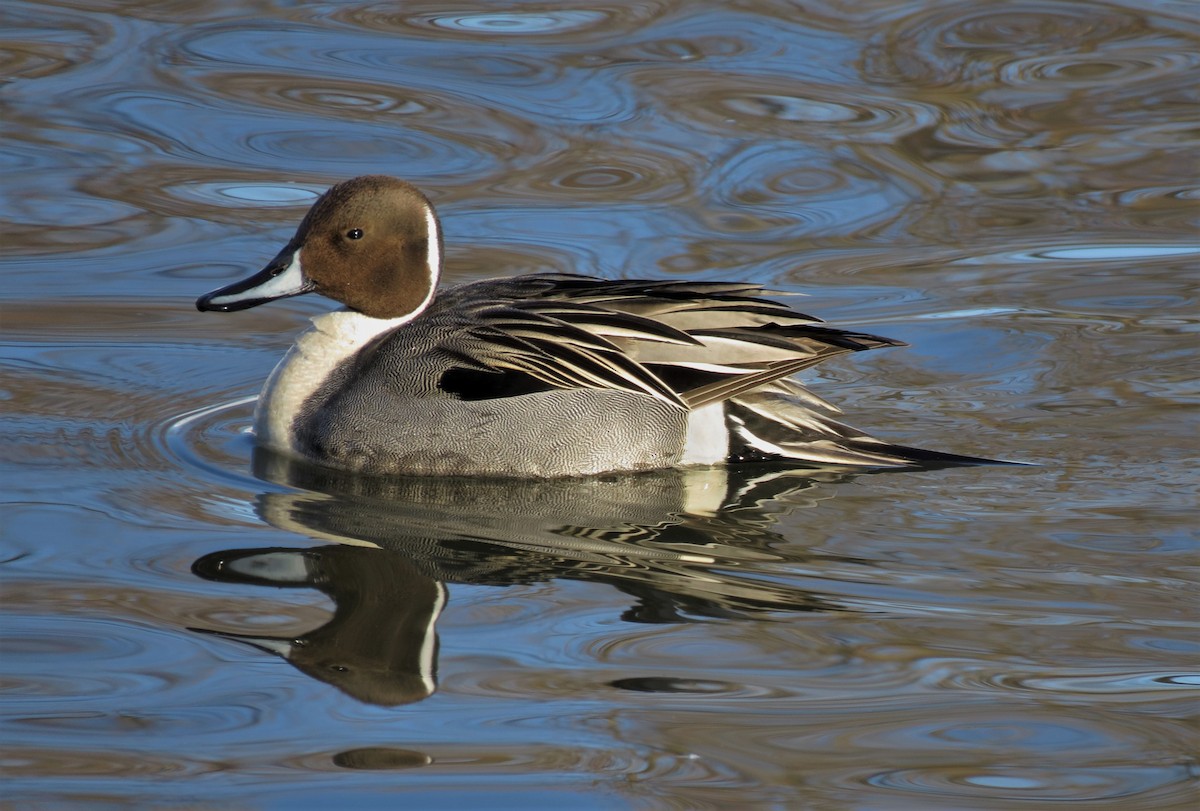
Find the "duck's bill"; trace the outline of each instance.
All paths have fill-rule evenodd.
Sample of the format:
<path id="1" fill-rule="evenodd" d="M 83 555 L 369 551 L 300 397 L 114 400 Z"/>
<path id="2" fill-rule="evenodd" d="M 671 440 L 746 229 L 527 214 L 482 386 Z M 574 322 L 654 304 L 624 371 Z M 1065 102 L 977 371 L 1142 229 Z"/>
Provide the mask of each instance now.
<path id="1" fill-rule="evenodd" d="M 315 289 L 313 284 L 305 278 L 301 270 L 300 251 L 285 249 L 261 271 L 246 279 L 211 292 L 199 298 L 196 303 L 197 309 L 204 311 L 232 312 L 251 308 L 270 301 L 305 294 Z"/>

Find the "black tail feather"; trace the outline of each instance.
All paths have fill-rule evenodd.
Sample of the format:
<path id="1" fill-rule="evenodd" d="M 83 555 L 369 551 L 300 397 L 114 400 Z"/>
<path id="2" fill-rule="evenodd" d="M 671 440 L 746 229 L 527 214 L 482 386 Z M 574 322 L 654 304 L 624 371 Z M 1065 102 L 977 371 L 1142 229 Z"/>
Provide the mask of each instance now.
<path id="1" fill-rule="evenodd" d="M 1010 466 L 1029 466 L 1029 463 L 975 457 L 888 443 L 865 442 L 850 440 L 841 443 L 848 447 L 869 452 L 880 452 L 895 456 L 912 463 L 912 467 L 924 469 L 934 469 L 954 467 L 993 465 Z"/>

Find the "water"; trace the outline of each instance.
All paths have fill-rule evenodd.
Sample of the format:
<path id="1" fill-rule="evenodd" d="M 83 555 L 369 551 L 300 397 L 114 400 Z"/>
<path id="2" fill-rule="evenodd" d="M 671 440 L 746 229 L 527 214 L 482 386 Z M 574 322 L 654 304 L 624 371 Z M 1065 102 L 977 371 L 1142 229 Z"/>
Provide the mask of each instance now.
<path id="1" fill-rule="evenodd" d="M 3 474 L 3 795 L 13 807 L 299 807 L 904 809 L 1191 808 L 1198 799 L 1196 548 L 1198 202 L 1196 111 L 1200 16 L 1189 2 L 586 4 L 28 3 L 4 4 L 3 169 Z M 546 269 L 656 278 L 749 279 L 808 294 L 804 310 L 913 344 L 835 363 L 809 380 L 860 425 L 896 442 L 1038 463 L 1038 467 L 814 477 L 764 469 L 657 474 L 568 483 L 369 481 L 324 474 L 254 452 L 247 427 L 263 378 L 321 302 L 297 299 L 235 316 L 196 313 L 194 297 L 260 267 L 282 245 L 310 201 L 332 182 L 369 171 L 401 175 L 426 189 L 443 213 L 451 282 Z"/>

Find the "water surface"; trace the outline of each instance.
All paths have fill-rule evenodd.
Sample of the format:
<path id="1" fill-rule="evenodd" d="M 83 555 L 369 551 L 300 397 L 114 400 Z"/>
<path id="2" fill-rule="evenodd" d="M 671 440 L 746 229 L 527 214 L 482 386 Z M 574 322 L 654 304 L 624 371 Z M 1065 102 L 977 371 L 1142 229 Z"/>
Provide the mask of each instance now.
<path id="1" fill-rule="evenodd" d="M 1190 809 L 1197 800 L 1197 354 L 1200 180 L 1196 167 L 1200 14 L 1182 2 L 702 3 L 34 3 L 4 5 L 0 222 L 3 244 L 2 619 L 4 795 L 13 806 L 580 808 Z M 912 344 L 836 362 L 807 379 L 856 425 L 903 443 L 1038 465 L 851 476 L 756 468 L 531 483 L 365 480 L 333 475 L 253 452 L 249 420 L 261 381 L 322 301 L 294 299 L 238 316 L 196 313 L 195 296 L 258 268 L 283 244 L 312 199 L 333 182 L 370 171 L 401 175 L 425 189 L 443 213 L 450 282 L 548 269 L 622 277 L 752 280 L 808 295 L 803 310 Z"/>

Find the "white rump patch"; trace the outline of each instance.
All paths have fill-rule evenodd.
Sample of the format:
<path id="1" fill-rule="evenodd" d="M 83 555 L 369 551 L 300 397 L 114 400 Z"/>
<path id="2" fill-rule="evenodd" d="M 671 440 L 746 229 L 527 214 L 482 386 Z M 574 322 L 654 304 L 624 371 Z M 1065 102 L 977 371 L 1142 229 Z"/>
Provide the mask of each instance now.
<path id="1" fill-rule="evenodd" d="M 725 418 L 723 402 L 715 402 L 693 410 L 689 413 L 686 440 L 680 464 L 687 465 L 711 465 L 726 461 L 729 450 L 729 439 Z"/>

